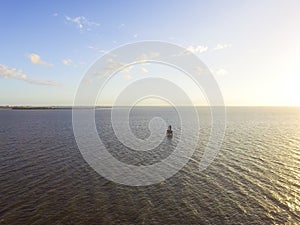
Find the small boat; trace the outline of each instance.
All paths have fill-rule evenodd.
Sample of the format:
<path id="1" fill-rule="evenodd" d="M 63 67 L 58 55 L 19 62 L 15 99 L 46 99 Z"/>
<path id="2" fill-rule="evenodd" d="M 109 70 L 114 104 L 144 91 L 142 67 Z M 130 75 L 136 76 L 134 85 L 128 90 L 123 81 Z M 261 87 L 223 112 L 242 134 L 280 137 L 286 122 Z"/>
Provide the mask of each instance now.
<path id="1" fill-rule="evenodd" d="M 171 128 L 171 125 L 169 125 L 167 131 L 166 132 L 166 136 L 172 138 L 173 136 L 173 132 Z"/>

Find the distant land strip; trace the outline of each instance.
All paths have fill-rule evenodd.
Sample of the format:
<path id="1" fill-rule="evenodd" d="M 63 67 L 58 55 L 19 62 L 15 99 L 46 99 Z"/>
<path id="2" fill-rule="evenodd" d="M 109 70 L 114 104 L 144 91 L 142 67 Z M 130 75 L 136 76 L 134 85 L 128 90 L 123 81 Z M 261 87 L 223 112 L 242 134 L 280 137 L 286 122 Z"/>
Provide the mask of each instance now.
<path id="1" fill-rule="evenodd" d="M 57 106 L 40 106 L 34 107 L 36 106 L 0 106 L 0 109 L 4 109 L 21 110 L 63 110 L 80 109 L 92 109 L 97 108 L 95 109 L 102 108 L 112 108 L 109 106 L 98 106 L 94 107 L 84 106 L 80 107 L 64 106 L 61 107 Z"/>

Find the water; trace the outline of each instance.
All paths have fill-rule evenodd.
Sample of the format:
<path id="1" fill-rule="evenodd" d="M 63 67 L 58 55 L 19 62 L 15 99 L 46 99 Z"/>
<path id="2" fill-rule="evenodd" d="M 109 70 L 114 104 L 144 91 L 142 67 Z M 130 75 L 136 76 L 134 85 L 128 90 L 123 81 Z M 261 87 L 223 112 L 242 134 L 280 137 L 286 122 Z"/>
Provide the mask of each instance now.
<path id="1" fill-rule="evenodd" d="M 227 108 L 227 131 L 222 148 L 214 162 L 203 172 L 198 172 L 198 163 L 208 139 L 210 119 L 208 110 L 203 107 L 200 111 L 201 129 L 201 136 L 198 147 L 193 157 L 181 171 L 171 178 L 159 184 L 143 187 L 132 187 L 116 184 L 101 177 L 84 161 L 77 147 L 73 134 L 70 110 L 0 110 L 0 224 L 300 224 L 300 108 Z M 169 145 L 166 141 L 160 145 L 161 151 L 153 150 L 147 154 L 135 153 L 120 144 L 114 136 L 109 121 L 110 109 L 101 109 L 96 112 L 96 121 L 99 134 L 116 158 L 130 164 L 139 165 L 151 164 L 169 155 L 178 141 L 176 134 Z M 178 133 L 178 118 L 171 109 L 161 108 L 141 108 L 133 111 L 131 125 L 134 133 L 140 138 L 145 138 L 149 135 L 148 124 L 150 118 L 154 116 L 162 116 L 174 126 L 174 134 Z"/>

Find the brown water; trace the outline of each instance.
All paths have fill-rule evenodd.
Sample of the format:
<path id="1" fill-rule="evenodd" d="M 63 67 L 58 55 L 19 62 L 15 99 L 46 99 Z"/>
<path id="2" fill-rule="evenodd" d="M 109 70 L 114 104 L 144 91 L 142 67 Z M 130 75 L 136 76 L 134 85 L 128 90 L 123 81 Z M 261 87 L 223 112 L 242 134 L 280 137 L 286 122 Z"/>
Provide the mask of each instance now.
<path id="1" fill-rule="evenodd" d="M 198 164 L 209 134 L 209 115 L 206 109 L 200 109 L 200 116 L 202 121 L 201 134 L 199 145 L 193 157 L 185 167 L 173 177 L 159 184 L 145 187 L 131 187 L 117 184 L 105 179 L 92 170 L 83 159 L 77 147 L 73 134 L 71 110 L 0 110 L 0 224 L 300 224 L 300 108 L 227 108 L 227 129 L 223 146 L 214 162 L 203 172 L 198 172 Z M 100 136 L 116 158 L 132 164 L 143 162 L 155 162 L 156 158 L 151 154 L 146 155 L 130 154 L 127 149 L 122 147 L 111 133 L 110 118 L 110 110 L 104 109 L 96 111 L 96 121 Z M 132 125 L 134 133 L 142 138 L 143 134 L 147 134 L 146 124 L 152 116 L 158 114 L 163 117 L 173 115 L 167 108 L 140 108 L 133 112 L 134 121 Z M 161 157 L 166 157 L 172 149 L 166 148 Z M 174 115 L 173 119 L 175 132 L 178 118 Z M 174 136 L 172 146 L 176 145 L 176 136 Z"/>

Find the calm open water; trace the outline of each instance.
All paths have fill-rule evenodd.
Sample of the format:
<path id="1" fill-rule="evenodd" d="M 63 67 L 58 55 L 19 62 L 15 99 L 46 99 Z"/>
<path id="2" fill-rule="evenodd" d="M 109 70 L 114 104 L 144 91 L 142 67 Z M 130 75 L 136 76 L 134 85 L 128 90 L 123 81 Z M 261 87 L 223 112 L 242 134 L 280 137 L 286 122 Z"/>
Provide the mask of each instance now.
<path id="1" fill-rule="evenodd" d="M 84 161 L 77 147 L 72 130 L 72 110 L 0 110 L 0 224 L 300 224 L 300 108 L 241 108 L 233 107 L 227 109 L 227 131 L 222 148 L 214 162 L 203 172 L 198 172 L 198 164 L 208 139 L 210 124 L 210 115 L 206 108 L 199 109 L 201 124 L 201 136 L 198 147 L 189 163 L 179 172 L 171 178 L 159 184 L 143 187 L 132 187 L 116 184 L 101 177 Z M 99 134 L 114 156 L 124 162 L 131 164 L 150 164 L 168 156 L 178 141 L 178 137 L 174 135 L 172 142 L 164 142 L 159 147 L 162 151 L 153 150 L 144 154 L 131 152 L 119 143 L 112 132 L 109 109 L 101 109 L 96 112 L 96 121 Z M 148 123 L 152 116 L 161 116 L 173 125 L 175 134 L 178 130 L 178 118 L 171 108 L 137 108 L 132 113 L 132 130 L 140 139 L 149 136 Z"/>

